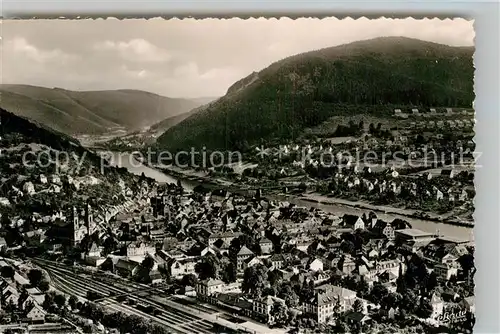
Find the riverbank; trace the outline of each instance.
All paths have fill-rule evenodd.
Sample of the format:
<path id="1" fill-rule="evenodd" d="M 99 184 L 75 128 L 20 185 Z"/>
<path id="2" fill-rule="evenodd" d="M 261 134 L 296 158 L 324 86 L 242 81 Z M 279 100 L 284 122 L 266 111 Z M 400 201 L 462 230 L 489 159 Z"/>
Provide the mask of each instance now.
<path id="1" fill-rule="evenodd" d="M 354 208 L 367 210 L 377 212 L 375 213 L 393 214 L 410 218 L 419 219 L 445 224 L 470 228 L 474 228 L 474 222 L 464 220 L 452 219 L 430 212 L 423 212 L 416 210 L 398 208 L 387 206 L 376 205 L 361 201 L 352 201 L 339 198 L 329 197 L 316 193 L 310 193 L 295 197 L 300 200 L 330 206 L 336 206 L 340 205 Z M 230 189 L 230 191 L 235 192 L 239 190 L 243 192 L 248 191 L 236 184 L 226 180 L 211 178 L 207 176 L 203 176 L 199 173 L 194 174 L 187 170 L 176 169 L 172 168 L 163 168 L 152 166 L 152 168 L 158 168 L 164 172 L 182 180 L 187 180 L 199 183 L 205 185 L 233 187 L 237 187 L 237 189 Z"/>
<path id="2" fill-rule="evenodd" d="M 452 225 L 473 228 L 474 226 L 474 222 L 447 219 L 430 212 L 421 212 L 414 210 L 403 209 L 386 206 L 379 206 L 364 202 L 355 202 L 337 198 L 326 197 L 318 194 L 307 194 L 298 198 L 302 199 L 300 200 L 325 205 L 340 205 L 351 206 L 349 207 L 364 209 L 376 212 L 382 212 L 386 214 L 394 214 L 411 218 L 420 219 Z"/>
<path id="3" fill-rule="evenodd" d="M 264 189 L 264 196 L 272 200 L 285 201 L 299 206 L 312 207 L 341 216 L 348 214 L 356 215 L 360 216 L 368 211 L 372 211 L 376 212 L 378 217 L 386 221 L 391 221 L 397 218 L 402 219 L 407 221 L 416 229 L 431 233 L 437 233 L 454 239 L 474 242 L 473 230 L 472 226 L 442 221 L 438 219 L 430 219 L 418 215 L 413 211 L 410 212 L 400 211 L 405 209 L 390 208 L 389 210 L 362 202 L 350 202 L 346 200 L 336 199 L 324 196 L 319 198 L 317 193 L 315 197 L 298 195 L 281 192 L 281 188 L 270 191 L 269 189 Z M 231 192 L 245 195 L 253 192 L 255 188 L 247 187 L 246 189 L 238 184 L 224 180 L 215 179 L 201 172 L 189 171 L 166 168 L 162 166 L 130 164 L 126 156 L 121 159 L 117 159 L 114 161 L 121 161 L 121 167 L 125 167 L 132 173 L 139 175 L 143 173 L 148 177 L 155 179 L 158 183 L 177 183 L 179 179 L 182 185 L 186 190 L 191 191 L 196 187 L 200 185 L 209 189 L 224 188 Z M 116 151 L 117 155 L 125 154 Z"/>

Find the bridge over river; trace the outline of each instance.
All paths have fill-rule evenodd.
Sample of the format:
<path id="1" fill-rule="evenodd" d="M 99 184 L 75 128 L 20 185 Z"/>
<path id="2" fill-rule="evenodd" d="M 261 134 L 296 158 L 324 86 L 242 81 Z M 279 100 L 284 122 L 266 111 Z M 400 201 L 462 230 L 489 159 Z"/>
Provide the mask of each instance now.
<path id="1" fill-rule="evenodd" d="M 408 221 L 414 228 L 431 233 L 439 232 L 439 234 L 450 238 L 467 241 L 474 241 L 473 228 L 465 226 L 461 226 L 453 225 L 437 221 L 415 218 L 395 213 L 386 213 L 382 210 L 376 212 L 379 218 L 389 221 L 398 218 Z M 146 176 L 154 179 L 160 183 L 178 183 L 178 178 L 156 169 L 146 166 L 139 161 L 131 157 L 129 153 L 113 152 L 113 162 L 120 167 L 124 167 L 131 172 L 138 175 L 144 174 Z M 265 194 L 264 196 L 270 198 L 289 202 L 299 206 L 310 207 L 314 207 L 341 216 L 346 213 L 360 215 L 371 210 L 337 203 L 329 204 L 306 200 L 292 196 L 278 195 L 269 195 Z M 183 187 L 191 192 L 197 185 L 203 184 L 199 181 L 181 178 L 181 182 Z M 280 189 L 283 187 L 263 187 L 263 190 Z M 249 188 L 239 189 L 243 192 L 257 188 Z"/>

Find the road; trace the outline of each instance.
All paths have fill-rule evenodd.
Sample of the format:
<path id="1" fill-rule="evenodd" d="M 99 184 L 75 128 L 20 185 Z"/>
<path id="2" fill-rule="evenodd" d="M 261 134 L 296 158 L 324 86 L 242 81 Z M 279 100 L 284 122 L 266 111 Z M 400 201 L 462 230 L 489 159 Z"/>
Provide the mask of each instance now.
<path id="1" fill-rule="evenodd" d="M 269 333 L 267 326 L 257 324 L 247 327 L 243 324 L 235 324 L 220 317 L 220 312 L 186 306 L 160 296 L 148 293 L 131 293 L 140 289 L 151 288 L 145 285 L 117 280 L 113 282 L 105 282 L 100 278 L 74 273 L 70 267 L 38 259 L 32 261 L 48 272 L 55 287 L 61 291 L 70 295 L 74 295 L 85 300 L 88 291 L 93 291 L 107 296 L 111 293 L 116 295 L 127 294 L 130 299 L 152 306 L 160 310 L 160 314 L 154 315 L 145 313 L 131 306 L 120 303 L 112 298 L 98 301 L 102 306 L 113 311 L 118 311 L 129 315 L 134 314 L 150 320 L 166 327 L 174 333 L 216 333 L 213 328 L 215 323 L 235 330 L 247 328 L 252 333 Z"/>

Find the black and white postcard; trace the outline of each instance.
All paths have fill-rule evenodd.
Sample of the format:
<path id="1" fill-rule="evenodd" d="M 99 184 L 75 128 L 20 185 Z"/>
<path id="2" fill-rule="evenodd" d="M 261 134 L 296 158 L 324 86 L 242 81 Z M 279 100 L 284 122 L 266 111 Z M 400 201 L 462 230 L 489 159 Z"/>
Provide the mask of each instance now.
<path id="1" fill-rule="evenodd" d="M 0 109 L 0 333 L 246 333 L 265 334 L 298 333 L 472 333 L 475 320 L 474 177 L 477 157 L 474 139 L 474 22 L 463 19 L 310 18 L 193 19 L 3 20 L 2 25 Z"/>

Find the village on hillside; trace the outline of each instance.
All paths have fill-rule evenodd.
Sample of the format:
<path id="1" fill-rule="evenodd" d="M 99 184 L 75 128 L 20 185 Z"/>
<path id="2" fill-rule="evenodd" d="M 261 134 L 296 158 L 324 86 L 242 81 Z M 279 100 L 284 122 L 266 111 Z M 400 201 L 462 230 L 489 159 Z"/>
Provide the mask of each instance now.
<path id="1" fill-rule="evenodd" d="M 0 333 L 11 334 L 411 334 L 470 334 L 489 321 L 476 316 L 476 246 L 473 227 L 489 222 L 476 219 L 476 172 L 483 162 L 476 146 L 474 20 L 468 19 L 386 18 L 248 18 L 79 20 L 75 19 L 3 20 L 2 25 L 2 82 L 0 86 Z"/>
<path id="2" fill-rule="evenodd" d="M 361 117 L 344 117 L 344 123 L 336 119 L 308 132 L 302 137 L 295 140 L 279 140 L 252 146 L 243 151 L 243 162 L 213 167 L 193 167 L 189 165 L 183 168 L 157 163 L 153 165 L 176 175 L 203 182 L 217 181 L 219 185 L 231 185 L 240 189 L 264 189 L 269 192 L 303 197 L 308 200 L 326 203 L 340 199 L 343 203 L 362 204 L 367 208 L 379 206 L 390 207 L 409 216 L 435 219 L 458 225 L 473 226 L 474 196 L 475 148 L 473 126 L 474 122 L 468 109 L 465 115 L 459 110 L 448 108 L 438 108 L 439 113 L 435 111 L 421 114 L 410 114 L 409 118 L 392 123 L 368 119 L 372 123 L 365 123 Z M 418 121 L 420 116 L 447 117 L 449 121 Z M 353 121 L 359 119 L 359 124 Z"/>
<path id="3" fill-rule="evenodd" d="M 137 194 L 124 193 L 134 205 L 122 205 L 100 212 L 99 208 L 88 204 L 51 216 L 32 215 L 29 220 L 2 216 L 1 232 L 9 238 L 1 237 L 3 322 L 52 323 L 48 318 L 67 319 L 59 325 L 78 324 L 91 333 L 124 325 L 112 317 L 115 309 L 125 313 L 159 314 L 160 324 L 136 318 L 138 328 L 161 325 L 175 332 L 176 327 L 203 332 L 202 328 L 166 316 L 170 313 L 161 308 L 169 304 L 173 311 L 196 315 L 202 323 L 249 331 L 265 332 L 267 327 L 280 332 L 320 328 L 324 331 L 351 332 L 403 331 L 417 328 L 425 332 L 444 326 L 460 331 L 471 331 L 474 322 L 473 247 L 466 242 L 420 231 L 404 220 L 383 221 L 372 211 L 359 216 L 346 214 L 342 216 L 256 196 L 248 197 L 200 187 L 189 193 L 179 185 L 162 186 L 144 179 Z M 85 290 L 86 277 L 97 279 L 91 290 Z"/>

